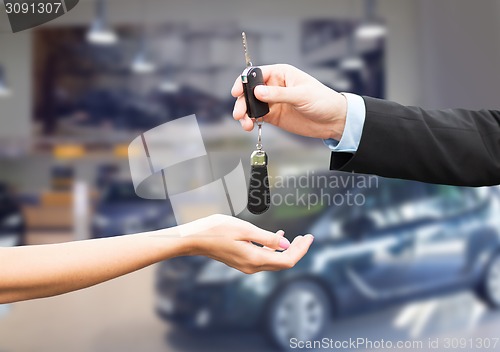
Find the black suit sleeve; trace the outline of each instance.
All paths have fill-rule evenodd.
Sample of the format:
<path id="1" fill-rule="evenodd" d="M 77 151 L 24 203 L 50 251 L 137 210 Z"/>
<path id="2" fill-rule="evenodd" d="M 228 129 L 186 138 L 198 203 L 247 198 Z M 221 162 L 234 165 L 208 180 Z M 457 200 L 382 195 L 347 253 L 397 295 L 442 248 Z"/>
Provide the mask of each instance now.
<path id="1" fill-rule="evenodd" d="M 344 171 L 371 174 L 388 177 L 415 180 L 424 182 L 466 186 L 484 186 L 500 184 L 500 111 L 483 110 L 479 111 L 469 111 L 460 109 L 450 110 L 426 110 L 416 107 L 407 107 L 391 102 L 367 97 L 363 97 L 366 105 L 366 115 L 361 140 L 356 154 L 332 152 L 330 169 Z"/>

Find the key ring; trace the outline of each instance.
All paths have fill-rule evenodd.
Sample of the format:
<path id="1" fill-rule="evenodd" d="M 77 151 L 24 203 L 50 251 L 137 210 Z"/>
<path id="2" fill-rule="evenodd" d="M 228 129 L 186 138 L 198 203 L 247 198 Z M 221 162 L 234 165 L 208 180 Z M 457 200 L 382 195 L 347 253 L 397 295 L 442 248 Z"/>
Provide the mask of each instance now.
<path id="1" fill-rule="evenodd" d="M 262 150 L 262 126 L 264 122 L 264 118 L 262 117 L 255 120 L 258 127 L 258 140 L 256 146 L 257 150 Z"/>

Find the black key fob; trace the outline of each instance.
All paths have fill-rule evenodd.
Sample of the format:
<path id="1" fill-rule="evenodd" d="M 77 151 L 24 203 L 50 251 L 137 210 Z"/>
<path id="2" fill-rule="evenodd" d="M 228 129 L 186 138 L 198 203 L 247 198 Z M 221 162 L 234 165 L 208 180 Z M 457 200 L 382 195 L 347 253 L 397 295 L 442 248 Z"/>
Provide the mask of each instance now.
<path id="1" fill-rule="evenodd" d="M 267 211 L 270 206 L 270 192 L 267 166 L 268 160 L 266 152 L 262 150 L 262 141 L 261 137 L 263 120 L 258 120 L 269 113 L 269 105 L 257 99 L 254 94 L 254 89 L 259 85 L 264 85 L 264 81 L 262 71 L 259 67 L 254 67 L 251 62 L 247 47 L 246 35 L 243 31 L 242 36 L 245 58 L 246 67 L 241 76 L 243 87 L 244 95 L 247 107 L 247 115 L 257 120 L 258 129 L 258 136 L 257 149 L 251 154 L 251 172 L 247 205 L 247 209 L 254 214 L 261 214 Z"/>
<path id="2" fill-rule="evenodd" d="M 262 70 L 258 67 L 250 66 L 245 69 L 241 76 L 243 87 L 244 95 L 247 107 L 247 113 L 250 118 L 260 118 L 269 113 L 269 106 L 268 104 L 257 99 L 254 94 L 254 90 L 257 85 L 264 85 Z"/>
<path id="3" fill-rule="evenodd" d="M 267 167 L 268 159 L 266 152 L 262 150 L 257 150 L 252 153 L 251 160 L 251 174 L 250 178 L 247 208 L 252 214 L 258 215 L 267 211 L 270 206 L 270 193 L 268 173 Z"/>

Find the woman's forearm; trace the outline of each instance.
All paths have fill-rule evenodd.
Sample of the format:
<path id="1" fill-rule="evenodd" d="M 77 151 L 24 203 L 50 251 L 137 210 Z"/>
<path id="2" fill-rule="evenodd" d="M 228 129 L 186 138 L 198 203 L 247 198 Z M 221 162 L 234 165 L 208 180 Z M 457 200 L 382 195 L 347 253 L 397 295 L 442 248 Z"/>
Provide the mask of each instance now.
<path id="1" fill-rule="evenodd" d="M 293 267 L 297 261 L 304 256 L 312 242 L 312 236 L 297 236 L 291 244 L 283 236 L 283 232 L 273 233 L 259 228 L 249 223 L 232 217 L 221 215 L 214 215 L 187 224 L 167 229 L 132 235 L 120 236 L 103 239 L 81 241 L 58 244 L 8 248 L 0 248 L 0 304 L 23 300 L 52 296 L 88 287 L 140 269 L 160 261 L 178 256 L 191 255 L 203 255 L 217 260 L 246 273 L 252 273 L 264 270 L 279 270 Z M 252 242 L 261 244 L 265 247 L 255 246 Z M 277 248 L 285 252 L 274 252 Z"/>
<path id="2" fill-rule="evenodd" d="M 178 236 L 175 228 L 158 231 L 101 239 L 47 245 L 6 248 L 0 248 L 0 303 L 4 303 L 56 295 L 88 287 L 137 270 L 159 261 L 182 255 L 187 255 L 192 247 L 191 238 Z"/>

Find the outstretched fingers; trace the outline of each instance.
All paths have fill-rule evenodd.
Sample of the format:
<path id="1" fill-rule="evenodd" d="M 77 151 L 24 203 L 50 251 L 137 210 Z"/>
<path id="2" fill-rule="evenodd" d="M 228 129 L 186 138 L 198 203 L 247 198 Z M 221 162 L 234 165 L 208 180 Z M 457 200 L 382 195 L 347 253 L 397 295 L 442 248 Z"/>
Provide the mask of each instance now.
<path id="1" fill-rule="evenodd" d="M 277 270 L 288 269 L 294 267 L 297 262 L 304 257 L 314 240 L 314 237 L 310 234 L 303 236 L 297 236 L 292 242 L 289 248 L 283 252 L 279 252 L 273 253 L 275 256 L 275 262 L 269 265 L 276 268 L 273 270 Z"/>
<path id="2" fill-rule="evenodd" d="M 254 273 L 262 271 L 275 271 L 289 269 L 295 266 L 298 261 L 306 254 L 314 239 L 313 235 L 307 235 L 303 236 L 297 236 L 292 242 L 289 248 L 282 252 L 274 252 L 267 250 L 264 248 L 253 248 L 257 252 L 252 257 L 254 262 L 249 265 L 245 271 L 247 273 Z"/>

